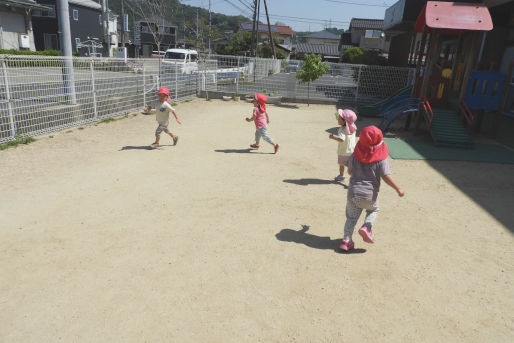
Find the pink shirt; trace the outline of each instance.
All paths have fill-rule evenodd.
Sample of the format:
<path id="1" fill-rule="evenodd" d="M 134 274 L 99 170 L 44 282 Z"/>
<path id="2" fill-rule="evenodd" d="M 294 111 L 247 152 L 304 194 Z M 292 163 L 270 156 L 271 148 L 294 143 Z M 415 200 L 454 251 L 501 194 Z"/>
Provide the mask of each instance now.
<path id="1" fill-rule="evenodd" d="M 255 115 L 255 120 L 254 120 L 256 128 L 259 129 L 267 126 L 266 113 L 267 112 L 263 112 L 258 108 L 260 107 L 255 107 L 253 113 L 254 117 Z"/>

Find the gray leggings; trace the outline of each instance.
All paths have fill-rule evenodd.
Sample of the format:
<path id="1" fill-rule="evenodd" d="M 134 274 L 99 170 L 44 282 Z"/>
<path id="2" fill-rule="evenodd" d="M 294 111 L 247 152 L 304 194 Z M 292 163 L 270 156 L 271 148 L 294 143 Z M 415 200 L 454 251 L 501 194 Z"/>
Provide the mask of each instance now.
<path id="1" fill-rule="evenodd" d="M 255 136 L 255 140 L 257 144 L 260 142 L 261 137 L 266 141 L 271 144 L 274 144 L 274 142 L 272 138 L 267 135 L 267 127 L 262 127 L 264 128 L 256 129 Z"/>
<path id="2" fill-rule="evenodd" d="M 370 230 L 378 214 L 379 210 L 379 206 L 378 199 L 375 201 L 370 200 L 361 198 L 353 198 L 347 197 L 346 214 L 346 222 L 344 228 L 344 239 L 348 239 L 351 240 L 354 230 L 356 224 L 363 210 L 366 210 L 366 215 L 364 223 Z"/>

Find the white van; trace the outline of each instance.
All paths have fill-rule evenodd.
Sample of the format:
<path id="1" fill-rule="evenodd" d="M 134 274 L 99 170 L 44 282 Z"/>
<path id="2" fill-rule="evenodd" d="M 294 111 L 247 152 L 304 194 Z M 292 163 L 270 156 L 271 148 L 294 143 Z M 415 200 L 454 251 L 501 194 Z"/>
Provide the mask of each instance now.
<path id="1" fill-rule="evenodd" d="M 186 49 L 181 49 L 175 48 L 175 49 L 167 49 L 162 62 L 166 67 L 172 67 L 179 68 L 179 72 L 185 74 L 190 74 L 198 70 L 198 53 L 196 50 Z"/>

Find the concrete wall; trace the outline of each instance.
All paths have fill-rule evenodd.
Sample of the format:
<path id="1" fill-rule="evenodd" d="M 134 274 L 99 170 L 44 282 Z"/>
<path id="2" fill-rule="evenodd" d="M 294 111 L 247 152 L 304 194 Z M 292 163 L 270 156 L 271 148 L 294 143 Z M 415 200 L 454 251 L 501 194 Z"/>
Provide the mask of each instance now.
<path id="1" fill-rule="evenodd" d="M 14 8 L 14 10 L 4 8 L 0 8 L 0 28 L 1 26 L 0 48 L 5 49 L 20 49 L 19 42 L 19 34 L 28 34 L 30 41 L 30 50 L 35 50 L 34 41 L 30 20 L 23 10 Z"/>

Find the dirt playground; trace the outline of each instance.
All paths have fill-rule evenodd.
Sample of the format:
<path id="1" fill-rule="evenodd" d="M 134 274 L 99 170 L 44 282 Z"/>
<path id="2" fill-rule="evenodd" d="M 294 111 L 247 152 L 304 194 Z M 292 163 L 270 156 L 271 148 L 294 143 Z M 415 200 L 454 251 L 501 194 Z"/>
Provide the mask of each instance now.
<path id="1" fill-rule="evenodd" d="M 256 128 L 243 120 L 252 113 L 251 103 L 197 99 L 176 105 L 182 126 L 170 119 L 170 129 L 181 137 L 176 147 L 165 134 L 158 149 L 149 150 L 156 126 L 154 115 L 132 115 L 113 122 L 84 126 L 40 137 L 34 143 L 0 151 L 0 342 L 410 342 L 477 342 L 506 343 L 514 341 L 514 165 L 461 162 L 389 160 L 394 179 L 407 193 L 402 199 L 383 182 L 380 194 L 381 211 L 374 227 L 375 245 L 364 243 L 358 234 L 354 234 L 355 251 L 342 254 L 338 248 L 345 220 L 346 184 L 332 182 L 337 173 L 337 143 L 328 139 L 327 129 L 336 127 L 335 106 L 295 104 L 268 107 L 270 118 L 269 134 L 281 145 L 275 156 L 272 146 L 263 141 L 259 151 L 249 151 Z M 359 129 L 373 121 L 358 120 Z"/>

